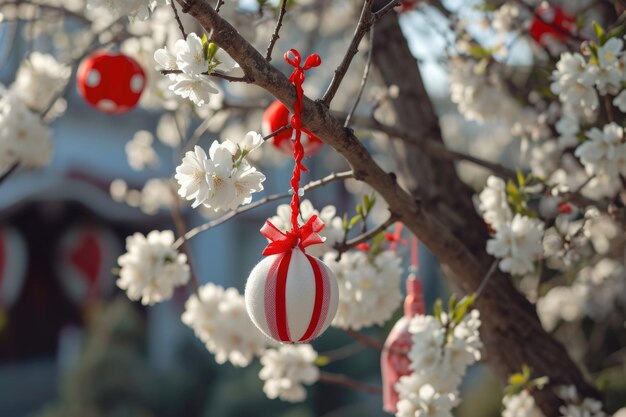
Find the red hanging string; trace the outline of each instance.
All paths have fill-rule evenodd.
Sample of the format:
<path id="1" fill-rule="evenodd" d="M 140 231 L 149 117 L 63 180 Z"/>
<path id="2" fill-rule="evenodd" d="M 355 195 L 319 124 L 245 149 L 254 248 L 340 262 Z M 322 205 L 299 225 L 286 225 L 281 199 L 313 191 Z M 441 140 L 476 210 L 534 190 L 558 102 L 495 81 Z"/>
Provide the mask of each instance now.
<path id="1" fill-rule="evenodd" d="M 411 268 L 417 273 L 419 267 L 418 246 L 418 238 L 413 235 L 412 234 L 411 249 Z"/>
<path id="2" fill-rule="evenodd" d="M 316 54 L 309 55 L 301 67 L 301 57 L 298 51 L 291 48 L 284 56 L 285 61 L 295 68 L 288 80 L 294 85 L 296 92 L 296 100 L 294 104 L 294 112 L 291 120 L 291 124 L 294 134 L 293 154 L 295 163 L 290 183 L 293 191 L 292 199 L 290 205 L 292 213 L 291 218 L 292 230 L 286 234 L 279 231 L 271 222 L 267 221 L 261 230 L 262 234 L 271 241 L 262 254 L 267 255 L 284 252 L 298 246 L 302 249 L 311 244 L 320 243 L 324 240 L 317 234 L 324 226 L 320 219 L 314 216 L 301 228 L 298 223 L 300 199 L 299 193 L 301 173 L 309 170 L 301 163 L 304 156 L 304 149 L 301 143 L 301 135 L 303 130 L 301 113 L 304 93 L 302 85 L 305 79 L 305 71 L 321 65 L 321 58 Z"/>

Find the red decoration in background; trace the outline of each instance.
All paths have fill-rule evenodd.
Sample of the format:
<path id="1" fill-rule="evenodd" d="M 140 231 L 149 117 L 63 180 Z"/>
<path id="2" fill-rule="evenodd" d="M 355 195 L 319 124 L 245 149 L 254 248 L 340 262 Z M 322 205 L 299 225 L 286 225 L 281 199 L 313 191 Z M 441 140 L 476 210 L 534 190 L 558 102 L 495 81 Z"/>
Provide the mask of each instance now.
<path id="1" fill-rule="evenodd" d="M 25 279 L 27 263 L 27 253 L 26 244 L 22 236 L 16 229 L 8 227 L 0 229 L 0 308 L 10 308 L 17 300 L 22 290 Z"/>
<path id="2" fill-rule="evenodd" d="M 561 42 L 565 41 L 576 30 L 575 19 L 560 8 L 543 3 L 535 9 L 535 15 L 532 21 L 529 33 L 534 40 L 543 46 L 547 46 L 550 38 L 555 39 Z"/>
<path id="3" fill-rule="evenodd" d="M 111 270 L 116 264 L 116 258 L 121 252 L 121 247 L 115 235 L 107 229 L 101 227 L 84 225 L 72 228 L 61 240 L 56 255 L 56 268 L 65 294 L 75 303 L 80 305 L 102 296 L 107 296 L 113 289 L 114 278 L 111 274 Z"/>
<path id="4" fill-rule="evenodd" d="M 289 109 L 279 101 L 274 101 L 265 111 L 263 117 L 262 129 L 264 136 L 266 136 L 289 124 L 290 114 Z M 290 128 L 279 133 L 271 139 L 271 143 L 282 152 L 291 155 L 293 152 L 293 143 L 292 139 L 294 134 L 294 130 Z M 304 149 L 304 155 L 310 156 L 318 152 L 323 145 L 321 140 L 303 128 L 304 134 L 301 138 L 301 143 Z"/>
<path id="5" fill-rule="evenodd" d="M 418 0 L 402 0 L 401 5 L 395 10 L 399 10 L 400 13 L 406 12 L 415 9 L 418 3 Z"/>
<path id="6" fill-rule="evenodd" d="M 412 271 L 407 278 L 407 293 L 404 304 L 404 315 L 396 323 L 390 332 L 385 342 L 383 351 L 381 355 L 381 369 L 383 384 L 383 410 L 390 413 L 397 413 L 398 394 L 395 389 L 395 385 L 401 377 L 411 374 L 410 361 L 407 355 L 412 345 L 412 337 L 408 330 L 410 320 L 417 315 L 426 314 L 421 281 Z M 411 253 L 411 269 L 417 271 L 418 265 L 417 239 L 413 237 Z"/>
<path id="7" fill-rule="evenodd" d="M 90 105 L 105 113 L 116 114 L 127 112 L 136 106 L 146 85 L 146 76 L 144 70 L 134 59 L 122 54 L 113 54 L 107 51 L 100 51 L 92 54 L 81 63 L 77 75 L 77 84 L 79 92 Z"/>

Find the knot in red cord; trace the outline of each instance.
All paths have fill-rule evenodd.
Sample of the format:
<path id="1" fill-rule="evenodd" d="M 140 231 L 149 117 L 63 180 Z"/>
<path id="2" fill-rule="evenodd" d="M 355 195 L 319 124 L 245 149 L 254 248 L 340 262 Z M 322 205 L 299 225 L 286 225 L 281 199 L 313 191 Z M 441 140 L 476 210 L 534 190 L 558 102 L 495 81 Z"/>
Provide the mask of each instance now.
<path id="1" fill-rule="evenodd" d="M 325 226 L 322 220 L 318 216 L 314 215 L 302 226 L 286 233 L 282 232 L 268 220 L 261 229 L 261 233 L 270 241 L 262 254 L 265 256 L 286 252 L 298 246 L 302 251 L 306 247 L 314 244 L 323 243 L 324 239 L 318 234 Z"/>

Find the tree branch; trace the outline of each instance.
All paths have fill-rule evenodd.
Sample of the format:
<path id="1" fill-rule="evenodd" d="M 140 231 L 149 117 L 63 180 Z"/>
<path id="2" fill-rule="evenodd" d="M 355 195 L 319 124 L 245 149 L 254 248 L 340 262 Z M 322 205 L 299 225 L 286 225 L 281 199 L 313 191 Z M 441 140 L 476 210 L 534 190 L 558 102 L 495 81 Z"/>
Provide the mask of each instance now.
<path id="1" fill-rule="evenodd" d="M 19 162 L 15 162 L 3 173 L 0 176 L 0 185 L 12 174 L 17 170 L 19 166 Z"/>
<path id="2" fill-rule="evenodd" d="M 363 37 L 368 31 L 374 22 L 374 15 L 371 10 L 372 6 L 374 0 L 365 0 L 357 26 L 351 42 L 342 61 L 335 71 L 333 78 L 321 101 L 324 106 L 329 107 L 331 102 L 335 95 L 343 79 L 351 64 L 352 60 L 358 51 L 359 44 Z"/>
<path id="3" fill-rule="evenodd" d="M 172 1 L 170 4 L 172 9 L 177 23 L 181 32 L 183 39 L 187 39 L 187 35 L 179 15 L 178 12 L 175 2 Z"/>
<path id="4" fill-rule="evenodd" d="M 350 240 L 346 242 L 340 242 L 334 245 L 334 249 L 338 251 L 338 259 L 341 255 L 341 254 L 355 247 L 360 244 L 365 242 L 371 239 L 378 234 L 383 231 L 384 231 L 398 220 L 398 216 L 392 213 L 389 218 L 385 222 L 381 224 L 377 227 Z"/>
<path id="5" fill-rule="evenodd" d="M 175 249 L 181 246 L 185 240 L 189 240 L 201 232 L 214 228 L 239 215 L 271 202 L 290 197 L 292 193 L 284 193 L 282 194 L 274 194 L 263 198 L 247 205 L 241 206 L 216 219 L 195 227 L 176 240 L 173 245 Z M 326 185 L 335 181 L 351 178 L 353 177 L 352 171 L 345 171 L 347 172 L 333 173 L 321 179 L 310 182 L 301 188 L 306 192 Z"/>
<path id="6" fill-rule="evenodd" d="M 370 30 L 369 43 L 369 48 L 363 75 L 356 99 L 351 109 L 345 119 L 344 127 L 349 127 L 351 119 L 355 112 L 361 98 L 366 85 L 367 79 L 369 75 L 372 59 L 373 45 L 374 35 L 375 31 L 373 26 Z"/>
<path id="7" fill-rule="evenodd" d="M 286 6 L 287 0 L 282 0 L 281 3 L 279 15 L 275 29 L 273 33 L 269 44 L 266 51 L 266 61 L 269 62 L 272 60 L 272 52 L 277 41 L 280 37 L 279 32 L 282 26 L 283 19 L 286 13 Z"/>
<path id="8" fill-rule="evenodd" d="M 367 384 L 357 380 L 351 378 L 345 375 L 326 372 L 320 370 L 319 381 L 325 383 L 340 386 L 365 393 L 375 395 L 382 395 L 382 390 L 380 387 Z"/>
<path id="9" fill-rule="evenodd" d="M 214 72 L 208 73 L 210 72 L 203 72 L 202 75 L 210 76 L 213 77 L 223 79 L 230 82 L 237 82 L 252 83 L 255 81 L 249 77 L 245 76 L 241 77 L 231 76 L 218 72 Z M 183 70 L 174 69 L 172 70 L 162 70 L 160 71 L 162 75 L 179 74 L 183 73 Z"/>

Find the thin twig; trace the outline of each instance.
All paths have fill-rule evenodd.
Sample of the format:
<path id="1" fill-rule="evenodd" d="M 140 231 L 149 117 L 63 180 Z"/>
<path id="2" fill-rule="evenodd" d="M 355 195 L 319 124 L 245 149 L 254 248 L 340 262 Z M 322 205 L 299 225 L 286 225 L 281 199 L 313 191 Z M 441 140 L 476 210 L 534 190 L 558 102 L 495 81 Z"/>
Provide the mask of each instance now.
<path id="1" fill-rule="evenodd" d="M 191 283 L 195 293 L 200 298 L 199 290 L 200 286 L 199 281 L 194 268 L 192 260 L 192 255 L 189 246 L 185 237 L 185 230 L 187 230 L 186 223 L 181 213 L 180 206 L 180 201 L 175 190 L 171 190 L 174 200 L 171 211 L 172 218 L 175 225 L 176 230 L 179 237 L 177 241 L 181 239 L 181 244 L 175 247 L 178 248 L 187 255 L 187 260 L 190 270 Z"/>
<path id="2" fill-rule="evenodd" d="M 218 72 L 204 72 L 200 75 L 206 75 L 226 80 L 230 82 L 237 82 L 252 83 L 255 81 L 247 76 L 239 77 L 231 76 Z M 179 74 L 183 73 L 183 70 L 173 69 L 171 70 L 162 70 L 160 71 L 162 75 Z"/>
<path id="3" fill-rule="evenodd" d="M 225 1 L 226 0 L 217 0 L 216 7 L 215 5 L 215 10 L 218 14 L 223 4 L 224 6 Z"/>
<path id="4" fill-rule="evenodd" d="M 291 128 L 291 124 L 288 124 L 284 126 L 271 133 L 266 136 L 263 137 L 263 141 L 266 141 L 276 136 L 284 131 L 289 129 Z"/>
<path id="5" fill-rule="evenodd" d="M 373 0 L 365 0 L 360 17 L 351 42 L 342 61 L 335 71 L 333 78 L 321 101 L 326 107 L 329 107 L 332 100 L 337 92 L 342 81 L 351 64 L 352 60 L 358 51 L 359 44 L 365 34 L 374 22 L 374 16 L 371 10 Z"/>
<path id="6" fill-rule="evenodd" d="M 218 226 L 235 217 L 243 213 L 247 212 L 265 204 L 278 200 L 290 197 L 291 193 L 278 194 L 270 195 L 250 204 L 239 207 L 214 220 L 207 222 L 190 230 L 181 237 L 177 239 L 173 246 L 175 249 L 181 246 L 184 240 L 189 240 L 200 233 Z M 353 171 L 344 171 L 346 172 L 333 173 L 321 179 L 316 180 L 309 183 L 302 188 L 306 192 L 326 185 L 332 182 L 353 177 Z"/>
<path id="7" fill-rule="evenodd" d="M 333 362 L 341 360 L 352 357 L 356 353 L 362 351 L 365 347 L 364 345 L 358 342 L 354 342 L 332 350 L 323 352 L 320 352 L 320 356 L 326 358 L 329 362 Z"/>
<path id="8" fill-rule="evenodd" d="M 173 11 L 175 16 L 175 20 L 177 21 L 179 28 L 183 37 L 183 39 L 187 39 L 187 35 L 179 15 L 178 12 L 177 8 L 174 1 L 171 1 L 171 7 Z"/>
<path id="9" fill-rule="evenodd" d="M 401 140 L 410 145 L 416 147 L 432 156 L 443 160 L 456 161 L 456 160 L 469 162 L 487 169 L 497 174 L 507 178 L 516 178 L 516 172 L 513 170 L 502 165 L 489 161 L 461 152 L 448 149 L 442 143 L 434 141 L 427 137 L 421 137 L 420 132 L 409 132 L 397 127 L 383 124 L 371 118 L 352 116 L 355 125 L 385 133 L 391 138 L 397 140 Z M 345 113 L 337 112 L 332 113 L 337 117 L 345 117 Z"/>
<path id="10" fill-rule="evenodd" d="M 344 127 L 348 128 L 350 124 L 350 120 L 354 114 L 361 98 L 366 85 L 369 74 L 372 61 L 373 53 L 374 27 L 372 26 L 369 32 L 369 49 L 363 75 L 358 93 L 354 103 L 344 122 Z"/>
<path id="11" fill-rule="evenodd" d="M 351 378 L 345 375 L 332 373 L 321 371 L 319 377 L 319 381 L 326 383 L 345 387 L 354 390 L 374 395 L 382 395 L 382 390 L 380 387 L 367 384 L 357 380 Z"/>
<path id="12" fill-rule="evenodd" d="M 365 346 L 381 351 L 384 349 L 384 343 L 381 342 L 375 339 L 365 335 L 359 332 L 349 329 L 345 329 L 344 332 L 357 341 Z"/>
<path id="13" fill-rule="evenodd" d="M 386 229 L 398 220 L 398 216 L 391 214 L 388 219 L 377 227 L 350 240 L 344 243 L 339 243 L 334 246 L 334 248 L 338 253 L 338 258 L 343 253 L 355 247 L 360 244 L 369 240 Z"/>
<path id="14" fill-rule="evenodd" d="M 493 275 L 500 260 L 496 259 L 495 259 L 490 267 L 488 271 L 477 290 L 475 292 L 475 299 L 478 299 L 481 295 L 485 287 L 490 279 Z"/>
<path id="15" fill-rule="evenodd" d="M 19 162 L 16 162 L 8 168 L 5 172 L 0 175 L 0 184 L 2 184 L 12 173 L 16 171 L 19 166 Z"/>
<path id="16" fill-rule="evenodd" d="M 280 37 L 279 32 L 282 26 L 283 19 L 286 13 L 286 6 L 287 0 L 282 0 L 279 15 L 275 29 L 273 33 L 269 44 L 267 48 L 266 55 L 266 61 L 269 62 L 272 60 L 272 52 L 275 45 L 277 41 Z"/>
<path id="17" fill-rule="evenodd" d="M 375 13 L 374 14 L 374 20 L 375 22 L 379 20 L 396 7 L 401 5 L 401 1 L 399 0 L 393 0 L 380 9 Z"/>
<path id="18" fill-rule="evenodd" d="M 85 15 L 75 12 L 63 7 L 49 4 L 46 4 L 28 0 L 16 0 L 10 1 L 4 0 L 0 6 L 0 8 L 4 8 L 6 6 L 13 6 L 18 7 L 21 5 L 29 5 L 41 9 L 41 10 L 63 15 L 67 17 L 70 17 L 79 21 L 86 24 L 90 24 L 94 23 L 85 16 Z"/>

